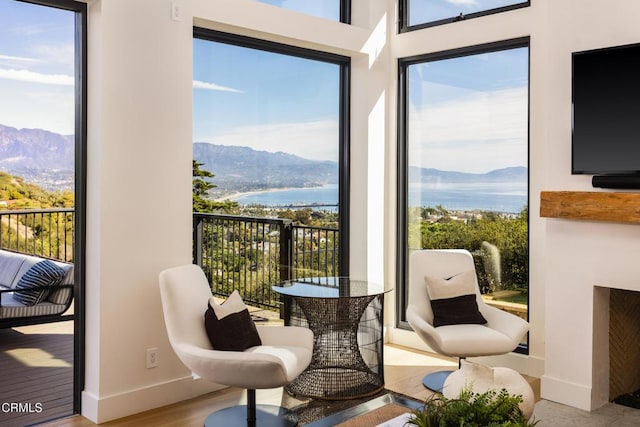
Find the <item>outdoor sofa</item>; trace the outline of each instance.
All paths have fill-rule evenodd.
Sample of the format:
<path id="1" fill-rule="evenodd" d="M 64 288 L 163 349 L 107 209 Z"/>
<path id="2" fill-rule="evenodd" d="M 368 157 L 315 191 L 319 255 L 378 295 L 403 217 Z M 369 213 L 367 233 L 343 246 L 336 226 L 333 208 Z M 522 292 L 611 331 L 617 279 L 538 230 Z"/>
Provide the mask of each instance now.
<path id="1" fill-rule="evenodd" d="M 38 263 L 45 261 L 44 258 L 4 250 L 0 250 L 0 328 L 5 328 L 73 319 L 73 315 L 66 313 L 70 306 L 73 299 L 74 281 L 74 268 L 73 264 L 51 260 L 47 260 L 61 269 L 62 279 L 46 286 L 32 286 L 28 289 L 17 289 L 16 287 L 20 281 L 31 268 Z M 16 295 L 35 291 L 42 291 L 41 298 L 37 298 L 35 303 L 24 304 L 25 299 Z M 26 277 L 33 277 L 35 272 L 41 270 L 36 268 Z M 21 287 L 25 284 L 24 278 Z"/>

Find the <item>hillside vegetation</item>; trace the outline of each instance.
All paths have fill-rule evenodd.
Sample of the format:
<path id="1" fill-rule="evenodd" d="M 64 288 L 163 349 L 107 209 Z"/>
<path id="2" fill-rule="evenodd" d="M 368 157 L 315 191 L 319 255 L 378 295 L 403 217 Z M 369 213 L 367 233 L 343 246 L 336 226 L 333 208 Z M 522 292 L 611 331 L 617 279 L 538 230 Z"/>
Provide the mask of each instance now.
<path id="1" fill-rule="evenodd" d="M 5 172 L 0 172 L 0 209 L 9 209 L 13 210 L 18 209 L 61 208 L 70 208 L 74 206 L 74 195 L 72 191 L 56 192 L 47 191 L 36 185 L 25 182 L 23 178 L 11 175 Z"/>

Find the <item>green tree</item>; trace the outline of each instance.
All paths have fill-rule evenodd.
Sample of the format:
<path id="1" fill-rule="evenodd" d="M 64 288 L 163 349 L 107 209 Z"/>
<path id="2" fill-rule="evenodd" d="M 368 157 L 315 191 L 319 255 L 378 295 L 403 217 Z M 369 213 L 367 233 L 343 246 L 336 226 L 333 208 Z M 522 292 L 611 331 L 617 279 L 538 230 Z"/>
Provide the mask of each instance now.
<path id="1" fill-rule="evenodd" d="M 213 201 L 206 198 L 208 195 L 209 190 L 216 187 L 216 185 L 205 179 L 208 178 L 213 178 L 215 175 L 211 172 L 202 168 L 203 164 L 193 159 L 192 167 L 193 167 L 192 178 L 192 189 L 193 211 L 196 212 L 232 212 L 237 209 L 238 203 L 227 200 L 223 201 Z"/>
<path id="2" fill-rule="evenodd" d="M 192 162 L 193 170 L 193 192 L 194 196 L 204 197 L 208 195 L 209 190 L 216 187 L 216 185 L 205 180 L 205 178 L 213 178 L 215 175 L 211 172 L 207 170 L 202 168 L 203 163 L 199 162 L 194 159 Z"/>
<path id="3" fill-rule="evenodd" d="M 476 262 L 476 269 L 481 288 L 488 288 L 486 275 L 480 254 L 480 250 L 484 241 L 495 245 L 500 254 L 501 262 L 501 279 L 503 286 L 507 289 L 526 287 L 528 282 L 528 210 L 527 206 L 516 216 L 507 216 L 492 212 L 481 212 L 465 221 L 453 220 L 447 211 L 439 206 L 435 210 L 441 218 L 435 222 L 423 220 L 414 215 L 413 221 L 408 224 L 409 241 L 410 247 L 415 248 L 420 247 L 433 249 L 456 248 L 465 248 L 473 254 Z"/>

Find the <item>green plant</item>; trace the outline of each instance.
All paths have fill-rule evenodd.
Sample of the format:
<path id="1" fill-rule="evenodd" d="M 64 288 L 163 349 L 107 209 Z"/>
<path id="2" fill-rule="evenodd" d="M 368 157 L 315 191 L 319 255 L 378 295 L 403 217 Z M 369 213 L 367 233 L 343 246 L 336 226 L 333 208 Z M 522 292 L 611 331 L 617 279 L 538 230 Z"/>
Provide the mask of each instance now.
<path id="1" fill-rule="evenodd" d="M 437 395 L 427 399 L 424 406 L 413 411 L 407 424 L 422 427 L 531 427 L 536 425 L 537 421 L 527 421 L 518 405 L 522 402 L 522 397 L 518 395 L 510 395 L 506 389 L 502 389 L 498 392 L 491 390 L 481 393 L 475 393 L 468 389 L 463 389 L 457 399 L 449 399 L 441 395 Z"/>

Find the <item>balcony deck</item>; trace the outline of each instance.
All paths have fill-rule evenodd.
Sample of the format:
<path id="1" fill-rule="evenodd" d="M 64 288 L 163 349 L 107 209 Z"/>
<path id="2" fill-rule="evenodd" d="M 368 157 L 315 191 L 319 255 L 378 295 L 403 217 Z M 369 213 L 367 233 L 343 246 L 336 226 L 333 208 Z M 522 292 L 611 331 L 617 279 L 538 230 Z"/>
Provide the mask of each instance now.
<path id="1" fill-rule="evenodd" d="M 31 404 L 19 411 L 7 412 L 0 410 L 0 425 L 4 427 L 20 427 L 71 415 L 73 411 L 73 321 L 68 321 L 5 329 L 0 329 L 0 404 L 10 403 Z M 278 313 L 260 308 L 248 307 L 255 321 L 261 323 L 281 323 Z M 43 409 L 39 413 L 37 404 Z"/>
<path id="2" fill-rule="evenodd" d="M 73 411 L 73 321 L 62 322 L 5 329 L 0 329 L 0 401 L 4 406 L 0 412 L 0 425 L 8 427 L 13 426 L 19 427 L 70 415 Z M 24 405 L 20 410 L 6 411 L 6 403 L 16 403 Z"/>

